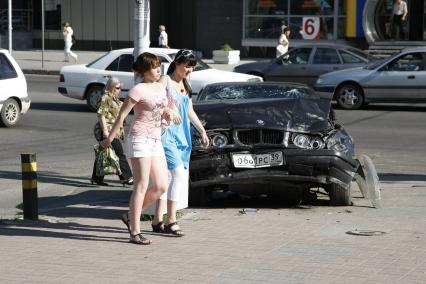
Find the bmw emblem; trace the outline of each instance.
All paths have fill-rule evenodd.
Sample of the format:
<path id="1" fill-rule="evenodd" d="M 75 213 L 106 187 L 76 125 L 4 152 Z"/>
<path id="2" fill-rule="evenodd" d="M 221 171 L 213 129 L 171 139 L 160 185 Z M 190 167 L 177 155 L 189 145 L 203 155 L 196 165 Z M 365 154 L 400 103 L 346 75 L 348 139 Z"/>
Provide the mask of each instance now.
<path id="1" fill-rule="evenodd" d="M 257 124 L 262 126 L 266 123 L 264 121 L 259 119 L 260 120 L 256 120 Z"/>

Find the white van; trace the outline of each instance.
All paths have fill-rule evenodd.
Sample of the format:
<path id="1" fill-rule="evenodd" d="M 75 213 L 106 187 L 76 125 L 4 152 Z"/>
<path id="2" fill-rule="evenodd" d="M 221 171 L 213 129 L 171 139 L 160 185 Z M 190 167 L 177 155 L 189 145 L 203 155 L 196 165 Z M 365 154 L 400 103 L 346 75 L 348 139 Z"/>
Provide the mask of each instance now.
<path id="1" fill-rule="evenodd" d="M 21 116 L 28 111 L 31 102 L 27 92 L 27 85 L 25 77 L 22 71 L 16 62 L 6 49 L 0 49 L 0 126 L 10 127 L 17 124 Z"/>

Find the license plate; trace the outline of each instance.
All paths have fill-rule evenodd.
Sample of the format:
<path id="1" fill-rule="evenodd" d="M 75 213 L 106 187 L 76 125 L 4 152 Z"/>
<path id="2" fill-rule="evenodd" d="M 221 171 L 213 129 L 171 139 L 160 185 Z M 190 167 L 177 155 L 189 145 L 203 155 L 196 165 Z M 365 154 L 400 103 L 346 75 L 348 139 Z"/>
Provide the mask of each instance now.
<path id="1" fill-rule="evenodd" d="M 281 151 L 272 152 L 263 154 L 233 154 L 232 157 L 234 167 L 239 168 L 256 168 L 265 167 L 278 166 L 283 165 L 283 156 Z"/>

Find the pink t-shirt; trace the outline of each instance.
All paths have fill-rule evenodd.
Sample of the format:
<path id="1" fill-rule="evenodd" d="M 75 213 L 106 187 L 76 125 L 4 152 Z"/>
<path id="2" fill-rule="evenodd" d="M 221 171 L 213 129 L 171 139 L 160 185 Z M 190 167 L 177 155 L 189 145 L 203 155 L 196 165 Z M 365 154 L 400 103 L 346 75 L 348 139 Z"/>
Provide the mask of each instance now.
<path id="1" fill-rule="evenodd" d="M 166 95 L 166 88 L 161 84 L 156 82 L 155 84 L 151 85 L 144 84 L 142 83 L 138 84 L 130 90 L 128 96 L 137 102 L 133 109 L 135 117 L 129 131 L 129 136 L 133 136 L 133 138 L 144 137 L 157 139 L 161 138 L 162 115 L 165 107 L 167 106 L 168 101 Z"/>

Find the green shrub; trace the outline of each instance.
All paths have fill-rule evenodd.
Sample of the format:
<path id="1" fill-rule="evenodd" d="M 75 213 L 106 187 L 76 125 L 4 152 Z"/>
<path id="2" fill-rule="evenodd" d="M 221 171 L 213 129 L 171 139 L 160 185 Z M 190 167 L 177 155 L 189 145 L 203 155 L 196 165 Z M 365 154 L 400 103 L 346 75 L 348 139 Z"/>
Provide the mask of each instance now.
<path id="1" fill-rule="evenodd" d="M 224 51 L 230 51 L 234 50 L 229 44 L 225 44 L 221 46 L 221 49 Z"/>

